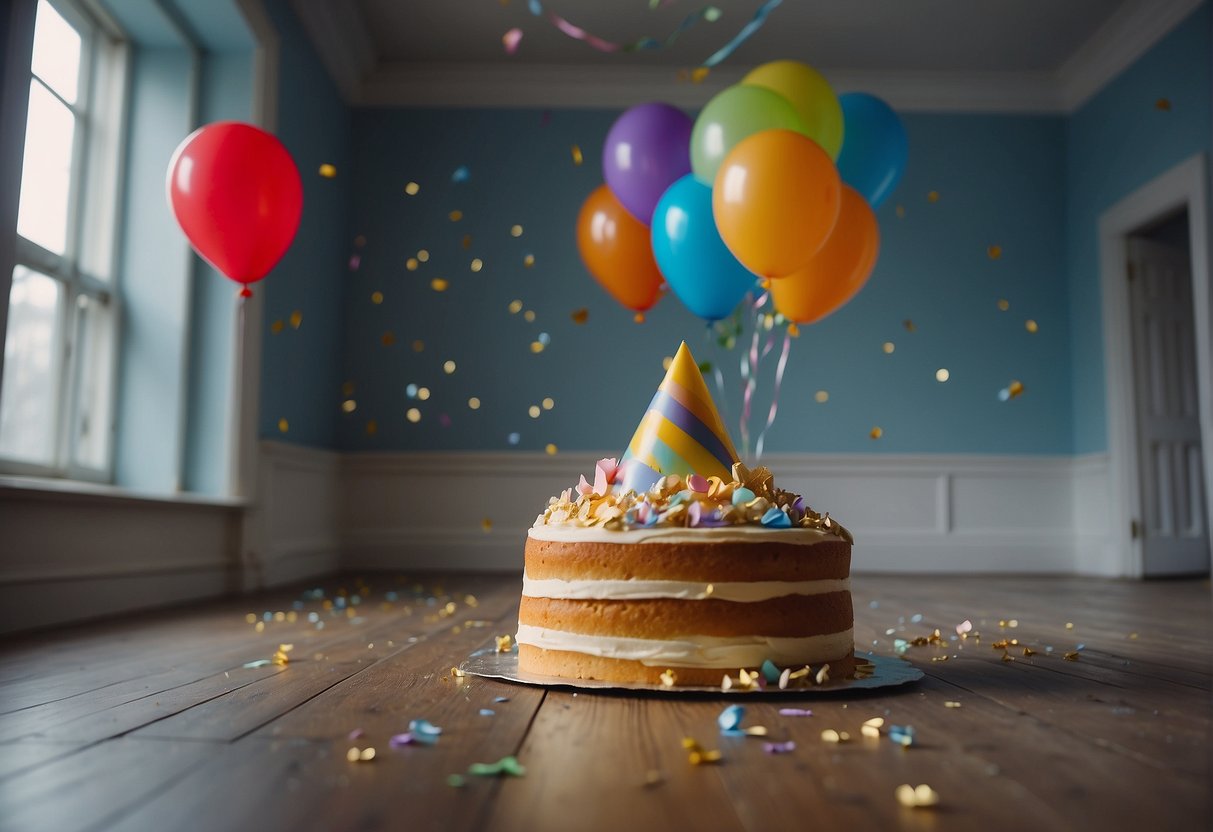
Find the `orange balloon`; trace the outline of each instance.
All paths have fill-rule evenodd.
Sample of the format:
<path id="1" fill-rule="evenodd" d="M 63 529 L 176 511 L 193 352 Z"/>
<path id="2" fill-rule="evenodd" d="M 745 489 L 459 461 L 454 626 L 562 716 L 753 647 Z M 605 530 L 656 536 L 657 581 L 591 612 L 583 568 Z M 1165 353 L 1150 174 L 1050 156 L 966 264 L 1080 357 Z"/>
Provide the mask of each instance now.
<path id="1" fill-rule="evenodd" d="M 820 251 L 805 267 L 782 279 L 771 282 L 770 289 L 775 308 L 786 317 L 800 324 L 810 324 L 819 321 L 849 302 L 865 285 L 875 265 L 879 250 L 879 231 L 876 217 L 866 200 L 854 189 L 844 185 L 840 214 L 836 227 Z"/>
<path id="2" fill-rule="evenodd" d="M 593 191 L 583 203 L 577 222 L 577 244 L 583 261 L 596 280 L 622 305 L 636 311 L 648 310 L 657 301 L 664 281 L 652 253 L 649 229 L 622 207 L 605 183 Z"/>
<path id="3" fill-rule="evenodd" d="M 783 277 L 806 265 L 822 247 L 838 219 L 842 187 L 837 170 L 827 153 L 814 141 L 799 133 L 782 128 L 758 132 L 739 142 L 724 159 L 715 178 L 713 192 L 713 214 L 722 239 L 736 258 L 748 269 L 763 277 Z"/>

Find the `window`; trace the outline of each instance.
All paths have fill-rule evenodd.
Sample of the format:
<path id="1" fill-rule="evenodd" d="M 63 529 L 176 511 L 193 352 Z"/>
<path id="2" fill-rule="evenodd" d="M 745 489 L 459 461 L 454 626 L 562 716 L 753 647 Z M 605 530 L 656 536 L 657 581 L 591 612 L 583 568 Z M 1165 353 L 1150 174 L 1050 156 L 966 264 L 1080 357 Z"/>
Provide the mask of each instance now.
<path id="1" fill-rule="evenodd" d="M 37 7 L 17 230 L 16 262 L 12 274 L 0 404 L 0 467 L 5 471 L 110 480 L 116 343 L 121 311 L 113 284 L 122 93 L 125 56 L 123 45 L 82 9 L 64 0 L 40 0 Z"/>

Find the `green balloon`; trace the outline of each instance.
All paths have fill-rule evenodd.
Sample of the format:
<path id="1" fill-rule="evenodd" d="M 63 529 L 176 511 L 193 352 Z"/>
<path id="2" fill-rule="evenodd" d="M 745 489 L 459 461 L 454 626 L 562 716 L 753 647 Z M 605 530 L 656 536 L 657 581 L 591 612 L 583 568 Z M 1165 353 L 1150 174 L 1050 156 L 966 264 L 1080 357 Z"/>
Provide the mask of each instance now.
<path id="1" fill-rule="evenodd" d="M 795 109 L 784 97 L 764 87 L 743 85 L 735 85 L 724 90 L 711 99 L 701 112 L 694 125 L 690 145 L 692 167 L 695 178 L 712 187 L 718 168 L 734 146 L 752 134 L 771 129 L 788 129 L 808 136 L 807 130 Z"/>

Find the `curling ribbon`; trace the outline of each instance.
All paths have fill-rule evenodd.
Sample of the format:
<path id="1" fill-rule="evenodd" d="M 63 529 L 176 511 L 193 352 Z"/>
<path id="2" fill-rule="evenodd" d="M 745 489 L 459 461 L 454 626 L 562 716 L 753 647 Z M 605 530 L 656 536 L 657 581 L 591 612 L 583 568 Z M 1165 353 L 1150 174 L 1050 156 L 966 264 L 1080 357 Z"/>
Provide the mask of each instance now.
<path id="1" fill-rule="evenodd" d="M 711 68 L 725 60 L 742 44 L 759 29 L 763 26 L 770 13 L 781 4 L 783 0 L 767 0 L 755 13 L 752 19 L 739 31 L 737 35 L 701 64 L 702 67 Z"/>
<path id="2" fill-rule="evenodd" d="M 771 403 L 766 423 L 757 440 L 755 452 L 755 462 L 760 461 L 763 453 L 765 437 L 777 414 L 781 387 L 790 351 L 791 334 L 785 330 L 784 341 L 780 358 L 777 365 Z"/>
<path id="3" fill-rule="evenodd" d="M 623 52 L 627 53 L 665 48 L 673 43 L 680 34 L 702 21 L 715 22 L 721 15 L 721 10 L 714 6 L 706 6 L 686 16 L 678 26 L 662 41 L 647 36 L 626 44 L 611 42 L 592 34 L 573 24 L 565 18 L 545 9 L 539 0 L 528 0 L 528 9 L 533 16 L 545 19 L 559 31 L 571 38 L 585 42 L 588 46 L 605 53 Z M 738 45 L 731 42 L 732 46 L 725 45 L 730 52 Z M 782 0 L 771 0 L 777 5 Z"/>

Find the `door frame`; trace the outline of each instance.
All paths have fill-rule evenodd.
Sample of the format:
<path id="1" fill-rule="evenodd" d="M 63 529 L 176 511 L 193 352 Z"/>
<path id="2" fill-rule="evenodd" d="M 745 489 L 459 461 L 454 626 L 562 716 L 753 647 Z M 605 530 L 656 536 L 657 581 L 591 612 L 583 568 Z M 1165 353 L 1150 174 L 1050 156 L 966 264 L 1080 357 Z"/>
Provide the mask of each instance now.
<path id="1" fill-rule="evenodd" d="M 1141 522 L 1142 509 L 1137 448 L 1137 421 L 1134 406 L 1136 394 L 1131 351 L 1131 329 L 1127 258 L 1127 237 L 1150 223 L 1184 208 L 1188 212 L 1198 395 L 1207 524 L 1213 522 L 1213 319 L 1213 293 L 1210 286 L 1209 169 L 1206 153 L 1197 153 L 1155 178 L 1106 209 L 1099 217 L 1100 263 L 1111 508 L 1110 534 L 1120 574 L 1140 578 L 1144 572 L 1144 549 L 1141 538 L 1133 539 L 1129 521 Z"/>

